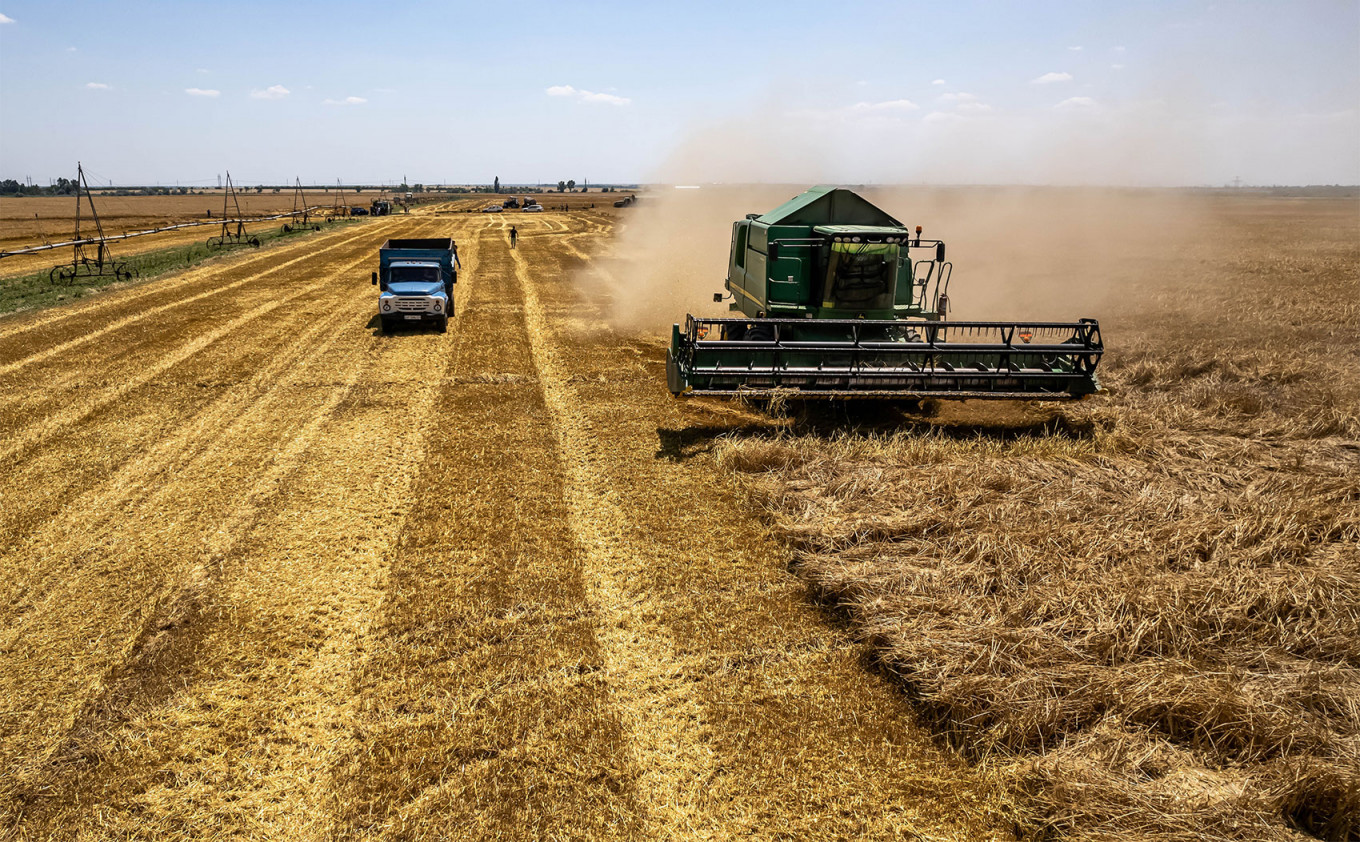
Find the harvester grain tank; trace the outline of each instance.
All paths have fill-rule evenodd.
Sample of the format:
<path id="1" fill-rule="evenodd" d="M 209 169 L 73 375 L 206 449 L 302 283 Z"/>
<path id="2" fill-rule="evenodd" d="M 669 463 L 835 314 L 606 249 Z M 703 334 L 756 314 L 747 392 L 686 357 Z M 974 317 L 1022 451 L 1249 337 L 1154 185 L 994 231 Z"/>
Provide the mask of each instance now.
<path id="1" fill-rule="evenodd" d="M 389 239 L 379 250 L 380 270 L 372 274 L 371 281 L 381 289 L 378 306 L 382 327 L 385 332 L 405 324 L 432 324 L 441 332 L 447 329 L 448 318 L 454 314 L 453 286 L 457 281 L 457 258 L 455 241 L 449 238 Z"/>
<path id="2" fill-rule="evenodd" d="M 726 285 L 736 317 L 687 319 L 674 327 L 666 365 L 669 390 L 679 396 L 918 399 L 925 398 L 1076 399 L 1099 390 L 1095 370 L 1103 350 L 1099 326 L 1093 318 L 1070 322 L 989 322 L 948 320 L 948 291 L 952 270 L 943 241 L 922 238 L 920 225 L 913 231 L 851 190 L 816 186 L 766 214 L 751 214 L 734 224 Z"/>

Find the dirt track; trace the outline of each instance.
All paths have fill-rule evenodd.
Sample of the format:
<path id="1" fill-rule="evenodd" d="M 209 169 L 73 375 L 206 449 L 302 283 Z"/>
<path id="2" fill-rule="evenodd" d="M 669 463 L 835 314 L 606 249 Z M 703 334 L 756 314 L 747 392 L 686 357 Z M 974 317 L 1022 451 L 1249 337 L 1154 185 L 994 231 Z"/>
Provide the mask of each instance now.
<path id="1" fill-rule="evenodd" d="M 611 235 L 609 216 L 584 212 L 536 217 L 410 216 L 329 233 L 61 308 L 0 321 L 0 640 L 0 820 L 23 837 L 272 838 L 808 838 L 1007 838 L 1003 799 L 988 780 L 930 741 L 897 691 L 864 665 L 863 652 L 810 603 L 784 567 L 786 556 L 710 459 L 712 438 L 744 420 L 676 403 L 664 391 L 661 338 L 616 335 L 568 279 Z M 450 333 L 379 334 L 367 275 L 385 236 L 456 236 L 464 262 Z M 520 227 L 520 248 L 510 251 L 506 228 Z"/>

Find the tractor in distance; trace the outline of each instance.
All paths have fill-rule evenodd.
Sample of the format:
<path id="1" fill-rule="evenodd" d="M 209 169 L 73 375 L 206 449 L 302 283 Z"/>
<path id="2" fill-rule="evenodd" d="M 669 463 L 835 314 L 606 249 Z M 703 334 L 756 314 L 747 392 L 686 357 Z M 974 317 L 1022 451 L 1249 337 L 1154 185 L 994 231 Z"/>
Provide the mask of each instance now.
<path id="1" fill-rule="evenodd" d="M 1104 349 L 1097 320 L 1084 318 L 1074 322 L 991 322 L 950 320 L 948 289 L 952 271 L 943 241 L 922 238 L 920 225 L 913 231 L 853 191 L 825 186 L 808 190 L 766 214 L 751 214 L 734 224 L 726 285 L 730 309 L 738 314 L 727 318 L 686 318 L 684 325 L 674 324 L 667 359 L 668 390 L 678 396 L 832 399 L 862 398 L 912 401 L 926 398 L 1052 400 L 1077 399 L 1100 390 L 1095 371 Z"/>

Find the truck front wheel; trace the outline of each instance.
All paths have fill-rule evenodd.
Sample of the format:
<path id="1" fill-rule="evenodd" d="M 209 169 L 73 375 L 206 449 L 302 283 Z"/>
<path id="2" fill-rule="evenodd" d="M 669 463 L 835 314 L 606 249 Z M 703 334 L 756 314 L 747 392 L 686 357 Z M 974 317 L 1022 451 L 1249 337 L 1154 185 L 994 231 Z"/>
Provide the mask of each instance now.
<path id="1" fill-rule="evenodd" d="M 394 330 L 395 323 L 393 319 L 387 316 L 380 316 L 381 326 L 381 331 L 385 334 L 390 333 Z"/>
<path id="2" fill-rule="evenodd" d="M 436 328 L 439 333 L 444 333 L 447 331 L 448 319 L 447 315 L 441 315 L 436 322 Z"/>

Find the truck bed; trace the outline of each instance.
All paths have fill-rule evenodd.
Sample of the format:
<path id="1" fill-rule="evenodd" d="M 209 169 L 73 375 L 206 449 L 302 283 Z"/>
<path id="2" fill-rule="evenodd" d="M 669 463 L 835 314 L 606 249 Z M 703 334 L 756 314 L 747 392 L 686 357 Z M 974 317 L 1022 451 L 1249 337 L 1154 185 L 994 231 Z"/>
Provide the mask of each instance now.
<path id="1" fill-rule="evenodd" d="M 450 238 L 409 238 L 407 239 L 389 239 L 380 248 L 384 250 L 393 249 L 446 250 L 452 250 L 455 242 Z"/>

